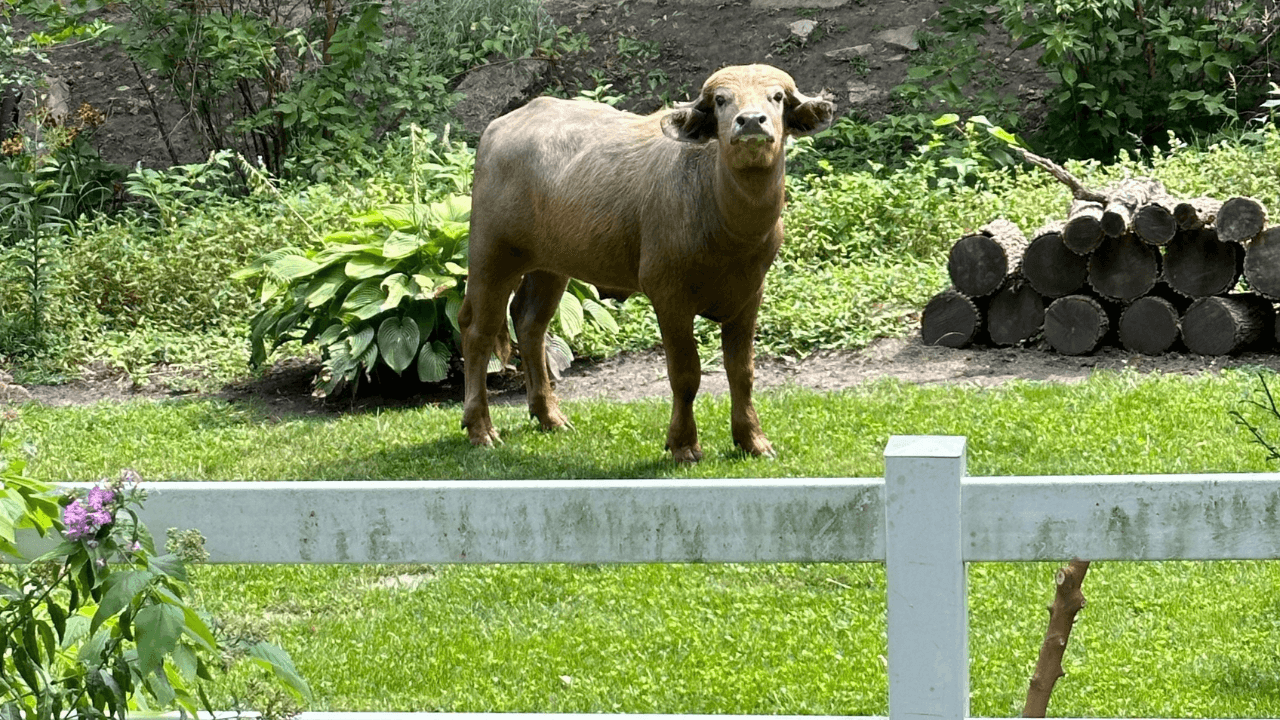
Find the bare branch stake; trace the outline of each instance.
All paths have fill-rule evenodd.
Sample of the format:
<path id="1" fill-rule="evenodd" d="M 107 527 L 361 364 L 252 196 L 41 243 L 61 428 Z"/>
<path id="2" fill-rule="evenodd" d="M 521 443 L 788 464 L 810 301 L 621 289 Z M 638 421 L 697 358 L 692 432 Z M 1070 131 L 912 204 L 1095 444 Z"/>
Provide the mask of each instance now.
<path id="1" fill-rule="evenodd" d="M 1090 563 L 1077 558 L 1070 561 L 1067 567 L 1059 569 L 1055 576 L 1056 592 L 1054 601 L 1049 607 L 1050 621 L 1030 684 L 1022 718 L 1044 718 L 1052 691 L 1057 680 L 1066 674 L 1061 664 L 1076 615 L 1087 604 L 1081 588 Z"/>

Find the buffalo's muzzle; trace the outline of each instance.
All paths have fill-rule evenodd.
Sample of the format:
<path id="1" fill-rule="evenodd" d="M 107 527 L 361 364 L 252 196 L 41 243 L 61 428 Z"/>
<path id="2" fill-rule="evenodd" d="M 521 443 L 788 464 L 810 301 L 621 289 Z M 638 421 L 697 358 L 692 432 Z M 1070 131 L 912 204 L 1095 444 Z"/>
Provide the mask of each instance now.
<path id="1" fill-rule="evenodd" d="M 774 138 L 768 127 L 769 119 L 766 114 L 758 112 L 744 112 L 735 117 L 731 141 L 735 144 L 742 142 L 750 142 L 754 143 L 767 142 L 771 143 Z"/>

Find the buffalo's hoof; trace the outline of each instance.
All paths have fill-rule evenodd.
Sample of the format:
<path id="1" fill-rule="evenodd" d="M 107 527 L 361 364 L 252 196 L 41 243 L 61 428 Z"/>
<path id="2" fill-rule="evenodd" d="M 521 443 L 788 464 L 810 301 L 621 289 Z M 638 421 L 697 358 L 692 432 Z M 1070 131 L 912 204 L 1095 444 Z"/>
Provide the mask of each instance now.
<path id="1" fill-rule="evenodd" d="M 539 421 L 542 432 L 553 432 L 563 430 L 573 430 L 574 426 L 567 416 L 557 409 L 548 412 L 544 415 L 540 416 L 536 413 L 532 415 Z"/>
<path id="2" fill-rule="evenodd" d="M 469 440 L 472 445 L 478 447 L 491 447 L 502 444 L 502 441 L 497 430 L 491 426 L 486 429 L 476 430 L 468 429 Z"/>
<path id="3" fill-rule="evenodd" d="M 672 449 L 672 458 L 676 463 L 685 464 L 690 464 L 698 462 L 703 458 L 703 452 L 697 443 L 692 446 Z"/>
<path id="4" fill-rule="evenodd" d="M 757 457 L 777 458 L 777 453 L 772 445 L 768 440 L 761 436 L 754 438 L 748 443 L 737 443 L 747 454 Z"/>

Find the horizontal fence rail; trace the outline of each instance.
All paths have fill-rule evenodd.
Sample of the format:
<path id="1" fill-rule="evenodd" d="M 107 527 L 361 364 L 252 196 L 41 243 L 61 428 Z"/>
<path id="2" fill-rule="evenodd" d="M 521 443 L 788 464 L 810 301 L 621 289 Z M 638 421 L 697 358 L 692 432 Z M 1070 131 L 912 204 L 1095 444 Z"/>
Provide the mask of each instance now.
<path id="1" fill-rule="evenodd" d="M 969 668 L 965 562 L 1061 560 L 1225 560 L 1280 559 L 1280 474 L 1233 474 L 966 478 L 966 443 L 963 437 L 893 437 L 885 449 L 885 478 L 863 479 L 169 482 L 150 484 L 141 518 L 155 534 L 171 527 L 200 529 L 213 563 L 517 563 L 880 562 L 886 563 L 890 720 L 961 720 L 968 716 Z M 307 713 L 302 720 L 412 720 L 428 713 Z M 585 720 L 586 715 L 503 715 L 500 720 Z M 40 552 L 51 543 L 26 534 L 19 542 L 29 554 Z M 449 720 L 498 720 L 498 715 L 449 713 Z M 673 717 L 637 715 L 634 720 Z"/>

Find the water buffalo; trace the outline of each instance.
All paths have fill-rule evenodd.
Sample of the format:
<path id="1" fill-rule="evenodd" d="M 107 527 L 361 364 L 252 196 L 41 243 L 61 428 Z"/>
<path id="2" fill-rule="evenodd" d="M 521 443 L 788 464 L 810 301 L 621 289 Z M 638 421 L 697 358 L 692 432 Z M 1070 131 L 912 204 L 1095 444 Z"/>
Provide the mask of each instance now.
<path id="1" fill-rule="evenodd" d="M 754 376 L 754 335 L 764 278 L 783 241 L 785 138 L 819 132 L 833 121 L 834 103 L 799 93 L 791 76 L 768 65 L 726 67 L 707 78 L 696 100 L 643 117 L 597 103 L 542 97 L 490 123 L 478 144 L 472 202 L 469 275 L 460 315 L 465 371 L 465 401 L 462 423 L 474 445 L 491 445 L 500 438 L 490 419 L 486 390 L 487 364 L 497 342 L 505 341 L 505 311 L 509 304 L 523 363 L 530 411 L 547 431 L 571 426 L 551 388 L 543 341 L 569 278 L 578 278 L 615 294 L 642 292 L 651 300 L 660 326 L 674 403 L 666 444 L 676 462 L 695 462 L 702 458 L 692 407 L 702 376 L 692 325 L 697 314 L 720 323 L 725 367 L 731 395 L 731 426 L 734 442 L 751 455 L 773 455 L 773 447 L 763 433 L 751 399 Z"/>

